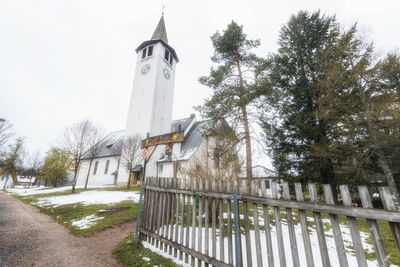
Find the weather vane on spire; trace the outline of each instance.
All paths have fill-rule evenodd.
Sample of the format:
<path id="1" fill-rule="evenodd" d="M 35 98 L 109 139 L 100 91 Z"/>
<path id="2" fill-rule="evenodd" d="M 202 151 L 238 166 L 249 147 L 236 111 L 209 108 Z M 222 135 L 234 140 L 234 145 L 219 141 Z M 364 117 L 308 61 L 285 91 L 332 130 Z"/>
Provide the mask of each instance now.
<path id="1" fill-rule="evenodd" d="M 162 5 L 162 15 L 164 15 L 165 9 L 165 5 L 163 3 Z"/>

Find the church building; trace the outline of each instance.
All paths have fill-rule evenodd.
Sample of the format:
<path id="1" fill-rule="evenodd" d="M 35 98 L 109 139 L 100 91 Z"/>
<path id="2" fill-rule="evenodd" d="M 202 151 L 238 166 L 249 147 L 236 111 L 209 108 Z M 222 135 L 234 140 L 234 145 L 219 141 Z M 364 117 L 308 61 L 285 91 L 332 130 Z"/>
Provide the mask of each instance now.
<path id="1" fill-rule="evenodd" d="M 98 145 L 98 152 L 89 171 L 89 157 L 83 156 L 77 180 L 77 185 L 84 185 L 88 176 L 88 185 L 125 185 L 129 182 L 134 183 L 142 180 L 143 172 L 143 159 L 141 155 L 142 151 L 139 147 L 140 156 L 133 165 L 128 168 L 124 161 L 121 151 L 124 143 L 128 137 L 136 136 L 141 138 L 154 137 L 168 139 L 170 134 L 184 135 L 181 141 L 172 144 L 147 147 L 151 156 L 146 165 L 145 177 L 186 177 L 185 171 L 198 167 L 200 163 L 215 165 L 211 159 L 216 145 L 216 139 L 204 131 L 205 122 L 197 120 L 194 114 L 179 120 L 172 120 L 175 72 L 179 59 L 177 53 L 168 41 L 164 19 L 162 16 L 150 40 L 145 41 L 136 48 L 137 58 L 133 85 L 125 130 L 109 133 Z M 230 128 L 225 121 L 221 121 L 220 126 Z"/>

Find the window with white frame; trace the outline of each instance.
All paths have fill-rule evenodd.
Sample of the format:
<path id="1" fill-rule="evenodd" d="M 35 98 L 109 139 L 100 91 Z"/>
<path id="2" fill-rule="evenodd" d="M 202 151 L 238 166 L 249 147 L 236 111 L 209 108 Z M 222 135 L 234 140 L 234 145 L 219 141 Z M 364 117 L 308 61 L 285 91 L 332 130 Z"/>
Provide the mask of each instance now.
<path id="1" fill-rule="evenodd" d="M 165 49 L 164 59 L 171 65 L 173 65 L 173 56 L 171 52 L 167 49 Z"/>
<path id="2" fill-rule="evenodd" d="M 147 47 L 142 50 L 142 59 L 146 59 L 144 58 L 149 57 L 153 55 L 153 45 L 151 45 Z"/>

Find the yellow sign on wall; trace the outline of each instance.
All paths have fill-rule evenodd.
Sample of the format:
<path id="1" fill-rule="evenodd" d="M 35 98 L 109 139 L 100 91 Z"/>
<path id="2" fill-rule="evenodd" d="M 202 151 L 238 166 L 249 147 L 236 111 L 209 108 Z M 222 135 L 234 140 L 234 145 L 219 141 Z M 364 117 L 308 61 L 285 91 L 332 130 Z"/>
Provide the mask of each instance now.
<path id="1" fill-rule="evenodd" d="M 151 137 L 145 139 L 141 141 L 141 149 L 162 144 L 166 144 L 183 142 L 184 138 L 184 132 L 175 132 L 173 133 L 167 134 Z"/>

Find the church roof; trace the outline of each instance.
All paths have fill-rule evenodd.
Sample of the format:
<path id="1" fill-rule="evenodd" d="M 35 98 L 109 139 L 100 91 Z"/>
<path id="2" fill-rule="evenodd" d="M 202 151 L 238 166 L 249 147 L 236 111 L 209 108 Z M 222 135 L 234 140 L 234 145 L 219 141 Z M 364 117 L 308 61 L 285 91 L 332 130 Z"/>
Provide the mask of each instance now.
<path id="1" fill-rule="evenodd" d="M 162 15 L 158 24 L 155 30 L 151 39 L 154 40 L 158 40 L 158 39 L 162 40 L 167 43 L 168 43 L 168 41 L 165 24 L 163 15 Z"/>
<path id="2" fill-rule="evenodd" d="M 185 131 L 190 124 L 194 118 L 194 114 L 190 116 L 192 117 L 177 120 L 173 120 L 171 124 L 171 132 L 177 132 L 179 127 L 180 124 L 181 126 L 181 130 L 184 131 Z"/>
<path id="3" fill-rule="evenodd" d="M 105 157 L 116 156 L 121 154 L 121 149 L 125 131 L 121 129 L 121 131 L 112 132 L 105 137 L 101 140 L 100 140 L 98 144 L 99 148 L 99 152 L 96 156 L 96 158 Z M 82 159 L 89 159 L 89 157 L 87 154 L 82 157 Z"/>
<path id="4" fill-rule="evenodd" d="M 106 157 L 117 156 L 121 155 L 121 149 L 125 134 L 124 130 L 112 132 L 105 137 L 98 143 L 99 147 L 99 152 L 96 157 L 97 158 Z M 171 121 L 171 132 L 177 132 L 179 125 L 181 125 L 181 130 L 184 131 L 186 130 L 194 118 L 194 115 L 192 115 L 188 118 L 176 120 Z M 91 158 L 87 154 L 82 157 L 83 160 Z M 191 139 L 191 134 L 192 130 L 190 130 L 187 138 L 184 139 Z M 193 144 L 185 146 L 188 148 L 192 146 Z"/>
<path id="5" fill-rule="evenodd" d="M 178 160 L 187 160 L 190 158 L 200 145 L 203 138 L 202 131 L 201 133 L 202 126 L 204 123 L 204 121 L 201 121 L 194 123 L 187 135 L 186 135 L 182 144 L 181 147 L 180 155 L 178 156 Z"/>

